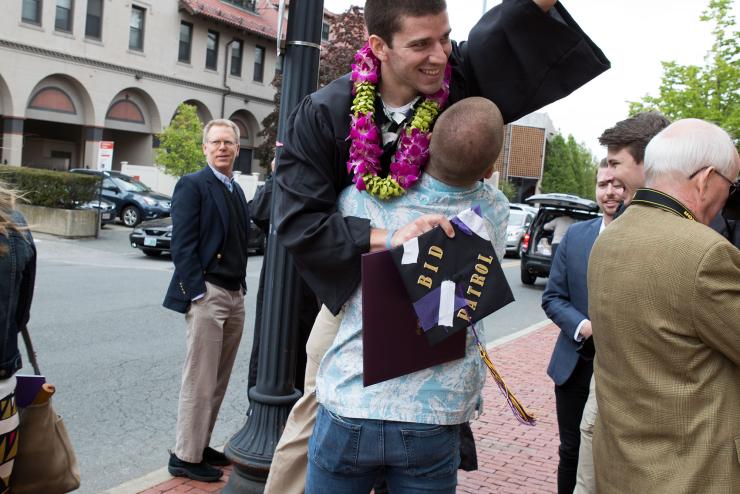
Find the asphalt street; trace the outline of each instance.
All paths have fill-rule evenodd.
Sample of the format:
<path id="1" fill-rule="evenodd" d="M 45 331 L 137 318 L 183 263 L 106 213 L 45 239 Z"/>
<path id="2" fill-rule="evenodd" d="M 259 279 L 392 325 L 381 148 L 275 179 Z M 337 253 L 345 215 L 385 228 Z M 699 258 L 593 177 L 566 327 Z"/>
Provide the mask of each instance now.
<path id="1" fill-rule="evenodd" d="M 173 270 L 170 257 L 149 258 L 128 245 L 128 229 L 117 224 L 102 229 L 99 239 L 69 240 L 36 233 L 39 258 L 35 294 L 29 328 L 33 338 L 42 372 L 58 387 L 54 400 L 55 408 L 63 417 L 75 447 L 82 474 L 81 494 L 96 493 L 166 466 L 168 448 L 173 447 L 180 374 L 185 348 L 185 324 L 183 316 L 163 308 L 161 303 Z M 247 322 L 235 368 L 212 439 L 212 445 L 221 446 L 243 425 L 248 404 L 246 384 L 261 256 L 251 256 L 248 265 Z M 539 279 L 534 287 L 526 287 L 519 282 L 519 260 L 505 259 L 503 266 L 517 301 L 486 319 L 486 336 L 489 341 L 512 333 L 546 318 L 539 304 L 545 280 Z M 27 364 L 20 373 L 31 372 Z"/>

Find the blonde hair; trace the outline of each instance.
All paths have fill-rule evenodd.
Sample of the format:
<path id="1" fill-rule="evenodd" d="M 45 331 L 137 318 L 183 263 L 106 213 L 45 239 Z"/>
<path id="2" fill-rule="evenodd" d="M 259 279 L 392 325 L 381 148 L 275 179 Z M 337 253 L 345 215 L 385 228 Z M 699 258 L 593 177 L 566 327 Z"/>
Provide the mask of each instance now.
<path id="1" fill-rule="evenodd" d="M 12 213 L 16 206 L 19 195 L 18 191 L 11 188 L 4 182 L 0 179 L 0 235 L 7 236 L 9 229 L 19 231 L 22 229 L 12 220 Z"/>
<path id="2" fill-rule="evenodd" d="M 234 134 L 236 139 L 236 143 L 239 143 L 240 139 L 240 132 L 238 127 L 233 121 L 226 119 L 215 119 L 208 122 L 205 126 L 203 130 L 202 143 L 206 145 L 208 134 L 212 127 L 216 126 L 227 127 L 231 129 Z"/>

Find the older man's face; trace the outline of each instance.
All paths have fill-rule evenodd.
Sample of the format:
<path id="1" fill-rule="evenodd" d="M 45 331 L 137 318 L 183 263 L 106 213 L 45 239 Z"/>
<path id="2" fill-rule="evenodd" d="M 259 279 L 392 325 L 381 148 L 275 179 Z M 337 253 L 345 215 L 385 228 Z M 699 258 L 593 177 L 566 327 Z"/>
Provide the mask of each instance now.
<path id="1" fill-rule="evenodd" d="M 637 163 L 626 147 L 619 150 L 609 148 L 607 154 L 607 159 L 608 165 L 606 179 L 614 179 L 624 185 L 625 191 L 624 195 L 626 204 L 630 202 L 636 190 L 644 186 L 645 181 L 644 166 L 642 162 Z"/>
<path id="2" fill-rule="evenodd" d="M 707 178 L 706 203 L 707 212 L 706 213 L 707 223 L 717 215 L 723 208 L 729 196 L 730 185 L 735 182 L 740 171 L 740 159 L 736 153 L 734 172 L 727 176 L 712 167 L 711 175 Z"/>

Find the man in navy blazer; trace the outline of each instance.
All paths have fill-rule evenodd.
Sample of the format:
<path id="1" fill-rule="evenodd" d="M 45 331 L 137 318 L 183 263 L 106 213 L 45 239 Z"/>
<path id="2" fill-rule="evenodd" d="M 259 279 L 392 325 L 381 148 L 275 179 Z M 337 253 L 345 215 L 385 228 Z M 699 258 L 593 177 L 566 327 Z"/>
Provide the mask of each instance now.
<path id="1" fill-rule="evenodd" d="M 603 159 L 597 171 L 596 190 L 596 200 L 603 212 L 603 217 L 576 223 L 569 228 L 562 240 L 552 262 L 550 275 L 542 300 L 542 306 L 549 318 L 561 329 L 547 371 L 555 384 L 556 408 L 560 438 L 558 476 L 558 492 L 571 494 L 575 488 L 580 440 L 580 422 L 589 392 L 589 385 L 593 371 L 594 348 L 591 338 L 591 325 L 588 315 L 588 305 L 587 274 L 590 251 L 601 230 L 610 223 L 623 198 L 624 186 L 608 174 L 607 161 Z"/>
<path id="2" fill-rule="evenodd" d="M 201 171 L 182 177 L 175 186 L 171 210 L 173 227 L 171 252 L 175 270 L 163 306 L 185 314 L 187 325 L 187 348 L 179 399 L 175 450 L 171 452 L 168 467 L 170 474 L 207 482 L 216 482 L 224 473 L 217 467 L 229 464 L 224 454 L 209 447 L 211 434 L 228 384 L 243 330 L 245 316 L 244 297 L 246 290 L 247 241 L 249 227 L 249 210 L 243 191 L 233 177 L 233 165 L 239 150 L 239 129 L 229 120 L 219 119 L 207 123 L 203 132 L 203 150 L 208 164 Z"/>

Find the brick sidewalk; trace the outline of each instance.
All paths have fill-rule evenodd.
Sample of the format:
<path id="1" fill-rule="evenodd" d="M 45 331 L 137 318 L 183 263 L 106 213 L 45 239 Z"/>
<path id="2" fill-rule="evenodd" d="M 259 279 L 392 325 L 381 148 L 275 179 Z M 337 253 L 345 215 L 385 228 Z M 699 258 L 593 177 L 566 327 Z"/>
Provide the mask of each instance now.
<path id="1" fill-rule="evenodd" d="M 458 492 L 470 494 L 486 493 L 519 494 L 556 493 L 557 450 L 559 444 L 552 382 L 546 374 L 546 369 L 558 332 L 553 323 L 547 326 L 489 350 L 489 354 L 497 369 L 522 404 L 538 418 L 538 424 L 533 427 L 520 424 L 513 415 L 493 380 L 489 375 L 484 392 L 485 413 L 477 420 L 472 422 L 478 452 L 479 470 L 472 472 L 460 472 Z M 202 494 L 219 493 L 226 484 L 231 469 L 227 468 L 221 482 L 207 483 L 174 478 L 139 492 L 143 494 Z"/>

